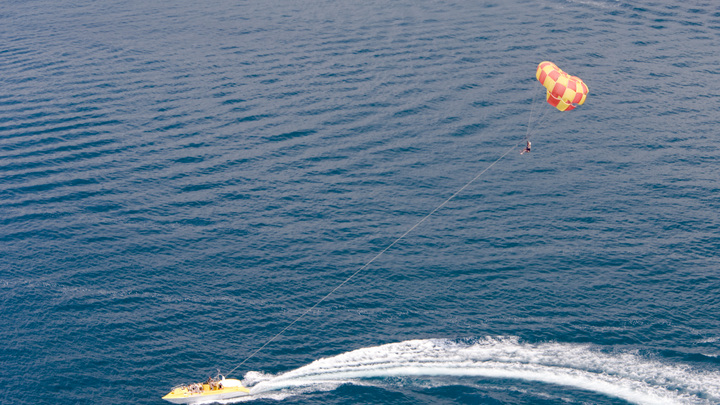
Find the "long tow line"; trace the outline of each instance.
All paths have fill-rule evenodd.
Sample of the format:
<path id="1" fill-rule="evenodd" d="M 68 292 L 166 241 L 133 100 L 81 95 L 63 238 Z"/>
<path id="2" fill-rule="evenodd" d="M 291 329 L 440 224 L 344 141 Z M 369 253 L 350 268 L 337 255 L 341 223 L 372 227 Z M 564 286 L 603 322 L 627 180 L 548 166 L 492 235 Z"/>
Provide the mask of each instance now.
<path id="1" fill-rule="evenodd" d="M 244 364 L 295 324 L 344 285 L 365 269 L 373 262 L 406 236 L 422 223 L 454 198 L 507 155 L 512 151 L 517 148 L 520 143 L 519 141 L 509 149 L 495 161 L 483 170 L 472 179 L 423 218 L 390 244 L 381 251 L 369 261 L 362 266 L 311 307 L 306 310 L 288 325 L 248 356 L 244 361 L 227 373 L 228 376 Z"/>
<path id="2" fill-rule="evenodd" d="M 432 215 L 439 210 L 469 186 L 512 151 L 518 147 L 518 145 L 530 138 L 531 126 L 533 112 L 535 105 L 537 91 L 536 87 L 532 100 L 527 133 L 523 140 L 516 143 L 496 160 L 479 173 L 472 179 L 429 213 L 399 237 L 381 251 L 369 261 L 362 266 L 346 279 L 318 301 L 311 307 L 306 310 L 288 325 L 252 353 L 244 360 L 226 375 L 230 375 L 281 335 L 318 306 L 344 285 L 354 278 L 368 266 L 411 232 Z M 546 114 L 541 114 L 535 121 L 539 121 Z"/>

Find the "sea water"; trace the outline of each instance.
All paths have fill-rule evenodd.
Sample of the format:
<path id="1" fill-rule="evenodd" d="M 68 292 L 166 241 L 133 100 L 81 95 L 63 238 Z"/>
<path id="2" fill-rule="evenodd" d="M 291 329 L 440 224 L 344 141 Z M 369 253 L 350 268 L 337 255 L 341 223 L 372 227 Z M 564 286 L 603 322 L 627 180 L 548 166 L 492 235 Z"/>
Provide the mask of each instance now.
<path id="1" fill-rule="evenodd" d="M 174 385 L 203 380 L 220 370 L 248 384 L 256 403 L 702 404 L 720 403 L 720 221 L 718 125 L 720 121 L 720 5 L 707 1 L 328 1 L 5 1 L 0 6 L 0 321 L 0 401 L 4 404 L 157 404 Z M 535 74 L 537 64 L 546 60 L 583 79 L 591 91 L 584 105 L 562 114 L 547 104 Z M 249 360 L 243 361 L 493 163 L 489 170 Z M 526 138 L 534 143 L 531 154 L 518 154 Z"/>

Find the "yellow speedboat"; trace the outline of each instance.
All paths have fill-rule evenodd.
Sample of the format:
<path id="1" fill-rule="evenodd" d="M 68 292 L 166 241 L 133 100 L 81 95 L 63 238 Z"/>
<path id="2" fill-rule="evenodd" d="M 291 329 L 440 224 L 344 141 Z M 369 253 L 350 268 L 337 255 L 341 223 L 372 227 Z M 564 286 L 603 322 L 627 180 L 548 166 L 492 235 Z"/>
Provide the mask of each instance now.
<path id="1" fill-rule="evenodd" d="M 210 378 L 204 383 L 197 383 L 177 386 L 169 393 L 162 398 L 163 399 L 176 404 L 193 404 L 210 402 L 235 398 L 249 395 L 250 390 L 242 385 L 241 381 L 236 379 L 227 379 L 223 376 L 218 374 L 215 378 Z"/>

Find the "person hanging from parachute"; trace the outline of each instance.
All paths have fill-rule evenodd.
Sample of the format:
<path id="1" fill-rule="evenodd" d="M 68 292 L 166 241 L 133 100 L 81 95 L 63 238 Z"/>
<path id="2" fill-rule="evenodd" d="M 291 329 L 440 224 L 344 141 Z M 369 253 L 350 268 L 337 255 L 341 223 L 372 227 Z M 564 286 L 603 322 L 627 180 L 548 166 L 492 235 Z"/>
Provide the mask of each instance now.
<path id="1" fill-rule="evenodd" d="M 556 66 L 553 62 L 543 61 L 538 66 L 536 72 L 536 77 L 540 84 L 546 88 L 546 101 L 561 112 L 570 111 L 583 104 L 589 92 L 588 88 L 582 80 L 578 77 L 569 75 Z M 529 153 L 531 148 L 531 143 L 528 139 L 525 149 L 520 154 Z"/>
<path id="2" fill-rule="evenodd" d="M 520 152 L 520 154 L 523 154 L 527 152 L 527 153 L 531 152 L 531 143 L 528 139 L 527 142 L 525 149 Z"/>

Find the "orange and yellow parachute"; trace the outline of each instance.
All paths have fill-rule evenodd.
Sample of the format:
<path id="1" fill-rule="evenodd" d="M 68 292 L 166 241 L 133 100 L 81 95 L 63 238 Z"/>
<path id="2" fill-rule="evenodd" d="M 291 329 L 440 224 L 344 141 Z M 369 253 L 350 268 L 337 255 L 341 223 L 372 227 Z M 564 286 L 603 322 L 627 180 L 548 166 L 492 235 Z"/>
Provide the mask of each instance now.
<path id="1" fill-rule="evenodd" d="M 546 98 L 547 102 L 561 111 L 569 111 L 573 109 L 578 105 L 583 105 L 589 91 L 586 85 L 580 78 L 568 75 L 551 62 L 545 61 L 539 64 L 537 69 L 536 76 L 538 80 L 547 90 Z"/>

